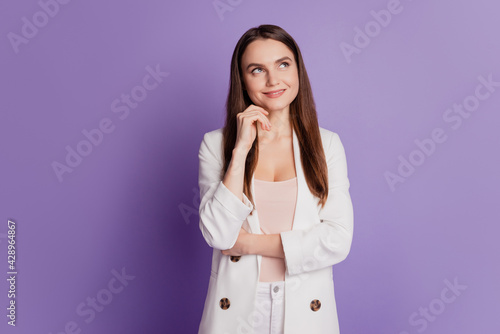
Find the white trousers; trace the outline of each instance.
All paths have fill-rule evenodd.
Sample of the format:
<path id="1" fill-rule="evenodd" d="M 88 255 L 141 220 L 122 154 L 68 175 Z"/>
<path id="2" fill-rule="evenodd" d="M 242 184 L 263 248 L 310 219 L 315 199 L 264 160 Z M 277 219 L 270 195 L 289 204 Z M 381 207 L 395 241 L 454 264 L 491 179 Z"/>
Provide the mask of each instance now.
<path id="1" fill-rule="evenodd" d="M 284 281 L 276 281 L 274 282 L 258 282 L 257 294 L 255 303 L 254 314 L 254 320 L 253 324 L 254 334 L 283 334 L 284 322 Z"/>

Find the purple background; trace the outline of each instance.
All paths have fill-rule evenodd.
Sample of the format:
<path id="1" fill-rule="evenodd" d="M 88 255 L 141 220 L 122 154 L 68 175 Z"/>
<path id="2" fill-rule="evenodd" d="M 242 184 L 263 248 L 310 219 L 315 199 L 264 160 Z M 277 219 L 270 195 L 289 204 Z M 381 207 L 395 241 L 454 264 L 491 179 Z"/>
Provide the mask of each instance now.
<path id="1" fill-rule="evenodd" d="M 64 333 L 65 325 L 74 321 L 82 333 L 197 333 L 209 278 L 211 253 L 198 228 L 198 150 L 204 133 L 223 126 L 231 54 L 239 37 L 248 29 L 263 23 L 279 24 L 295 38 L 303 53 L 317 105 L 320 126 L 339 133 L 346 151 L 355 217 L 355 233 L 350 256 L 333 269 L 341 332 L 398 334 L 429 333 L 497 333 L 500 326 L 500 271 L 498 267 L 499 201 L 500 87 L 496 87 L 456 129 L 443 118 L 454 104 L 473 103 L 479 75 L 500 82 L 499 2 L 488 0 L 403 1 L 387 26 L 372 32 L 369 44 L 348 60 L 342 52 L 341 43 L 355 44 L 356 27 L 377 29 L 372 12 L 387 9 L 388 1 L 304 1 L 220 0 L 231 8 L 219 16 L 212 1 L 75 1 L 59 5 L 59 11 L 45 22 L 38 1 L 3 1 L 0 6 L 1 55 L 0 176 L 0 241 L 1 277 L 7 277 L 7 219 L 17 222 L 17 328 L 7 326 L 7 280 L 0 280 L 0 333 Z M 67 145 L 74 149 L 86 138 L 81 131 L 95 129 L 106 117 L 114 126 L 71 173 L 63 173 L 61 182 L 52 168 L 53 162 L 65 163 Z M 384 173 L 398 173 L 399 158 L 419 158 L 415 141 L 428 139 L 435 128 L 441 128 L 446 137 L 403 182 L 391 189 Z M 124 94 L 140 93 L 147 66 L 169 73 L 123 120 L 110 106 Z M 34 14 L 41 28 L 15 51 L 8 34 L 22 35 L 23 17 L 32 23 Z M 93 319 L 77 314 L 77 305 L 95 297 L 108 304 Z M 110 294 L 108 284 L 123 267 L 127 275 L 134 276 L 120 292 Z M 453 280 L 466 287 L 448 303 L 441 302 L 441 291 Z M 431 320 L 419 314 L 421 308 L 430 308 Z"/>

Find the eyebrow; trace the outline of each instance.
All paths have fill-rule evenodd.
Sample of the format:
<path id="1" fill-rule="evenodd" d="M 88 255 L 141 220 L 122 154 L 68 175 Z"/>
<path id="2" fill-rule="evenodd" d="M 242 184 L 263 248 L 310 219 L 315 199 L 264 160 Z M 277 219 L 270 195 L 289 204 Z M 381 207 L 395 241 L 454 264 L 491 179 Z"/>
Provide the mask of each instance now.
<path id="1" fill-rule="evenodd" d="M 275 64 L 284 61 L 282 60 L 287 60 L 287 59 L 292 62 L 292 59 L 290 57 L 286 56 L 283 57 L 275 61 Z M 250 67 L 255 66 L 264 66 L 261 64 L 255 63 L 251 63 L 246 67 L 247 71 Z"/>

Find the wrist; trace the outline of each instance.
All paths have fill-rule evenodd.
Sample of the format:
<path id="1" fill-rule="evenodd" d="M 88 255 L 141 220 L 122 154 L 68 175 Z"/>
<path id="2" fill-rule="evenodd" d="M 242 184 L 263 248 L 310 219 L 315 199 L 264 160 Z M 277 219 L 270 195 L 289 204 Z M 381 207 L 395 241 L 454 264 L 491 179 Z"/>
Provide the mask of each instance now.
<path id="1" fill-rule="evenodd" d="M 255 247 L 256 237 L 258 237 L 259 236 L 251 233 L 249 233 L 245 235 L 245 250 L 244 248 L 245 255 L 256 254 L 255 251 Z"/>
<path id="2" fill-rule="evenodd" d="M 248 155 L 249 149 L 239 146 L 238 146 L 234 148 L 232 152 L 234 158 L 235 157 L 245 159 L 246 159 L 247 155 Z"/>

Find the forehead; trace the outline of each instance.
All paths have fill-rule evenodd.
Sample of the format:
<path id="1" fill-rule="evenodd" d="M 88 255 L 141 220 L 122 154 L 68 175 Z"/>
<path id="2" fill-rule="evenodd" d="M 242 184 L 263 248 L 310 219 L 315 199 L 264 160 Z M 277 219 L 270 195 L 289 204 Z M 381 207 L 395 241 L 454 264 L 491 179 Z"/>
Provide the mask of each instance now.
<path id="1" fill-rule="evenodd" d="M 241 62 L 243 66 L 249 63 L 255 63 L 272 65 L 276 60 L 281 58 L 287 56 L 294 60 L 294 56 L 292 51 L 283 43 L 279 41 L 272 39 L 259 39 L 250 43 L 246 48 L 242 56 Z"/>

